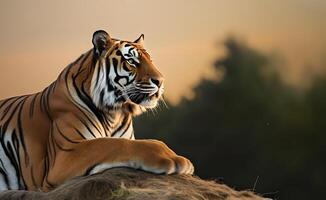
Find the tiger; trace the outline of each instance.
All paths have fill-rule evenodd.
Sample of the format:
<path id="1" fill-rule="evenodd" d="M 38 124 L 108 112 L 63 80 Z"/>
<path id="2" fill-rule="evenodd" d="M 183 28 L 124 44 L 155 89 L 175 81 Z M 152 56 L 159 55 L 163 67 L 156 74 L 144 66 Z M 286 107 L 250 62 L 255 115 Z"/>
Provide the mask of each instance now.
<path id="1" fill-rule="evenodd" d="M 135 139 L 132 119 L 136 116 L 156 107 L 161 100 L 164 89 L 164 77 L 156 67 L 149 54 L 144 47 L 144 38 L 143 34 L 133 42 L 112 38 L 104 29 L 93 32 L 92 43 L 92 48 L 84 53 L 76 60 L 63 69 L 58 78 L 42 91 L 34 94 L 14 97 L 0 101 L 0 190 L 33 190 L 50 191 L 73 177 L 93 175 L 115 167 L 125 167 L 137 169 L 156 174 L 193 174 L 194 166 L 190 160 L 177 154 L 161 141 L 150 139 Z"/>

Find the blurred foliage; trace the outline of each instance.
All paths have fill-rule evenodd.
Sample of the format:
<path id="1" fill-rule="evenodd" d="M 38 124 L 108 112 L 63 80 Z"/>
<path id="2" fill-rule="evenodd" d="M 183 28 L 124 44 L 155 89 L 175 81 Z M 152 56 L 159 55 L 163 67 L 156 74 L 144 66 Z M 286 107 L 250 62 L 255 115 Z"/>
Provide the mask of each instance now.
<path id="1" fill-rule="evenodd" d="M 190 100 L 184 99 L 176 106 L 169 105 L 169 109 L 160 109 L 156 115 L 148 113 L 136 118 L 135 125 L 137 138 L 156 138 L 164 141 L 178 153 L 191 159 L 196 167 L 196 174 L 203 178 L 208 178 L 220 180 L 229 185 L 239 189 L 251 189 L 265 196 L 280 199 L 321 199 L 326 180 L 326 147 L 325 143 L 326 139 L 326 78 L 317 78 L 308 91 L 299 93 L 294 89 L 283 84 L 276 69 L 274 57 L 264 55 L 233 38 L 228 38 L 224 44 L 228 52 L 227 56 L 217 60 L 214 66 L 216 70 L 225 69 L 225 78 L 220 82 L 204 80 L 194 89 L 195 98 Z"/>

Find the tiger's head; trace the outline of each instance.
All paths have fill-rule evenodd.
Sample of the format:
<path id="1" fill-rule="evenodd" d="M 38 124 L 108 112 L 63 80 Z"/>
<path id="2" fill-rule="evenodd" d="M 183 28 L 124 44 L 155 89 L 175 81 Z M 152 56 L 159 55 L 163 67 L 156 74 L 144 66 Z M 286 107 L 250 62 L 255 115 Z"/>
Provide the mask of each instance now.
<path id="1" fill-rule="evenodd" d="M 108 33 L 102 30 L 94 32 L 92 41 L 94 48 L 95 68 L 92 76 L 90 92 L 94 103 L 98 108 L 118 107 L 126 103 L 136 104 L 144 108 L 154 108 L 158 103 L 162 95 L 164 88 L 164 79 L 162 75 L 154 65 L 149 55 L 144 48 L 144 36 L 142 35 L 136 40 L 133 42 L 125 41 L 111 38 Z"/>

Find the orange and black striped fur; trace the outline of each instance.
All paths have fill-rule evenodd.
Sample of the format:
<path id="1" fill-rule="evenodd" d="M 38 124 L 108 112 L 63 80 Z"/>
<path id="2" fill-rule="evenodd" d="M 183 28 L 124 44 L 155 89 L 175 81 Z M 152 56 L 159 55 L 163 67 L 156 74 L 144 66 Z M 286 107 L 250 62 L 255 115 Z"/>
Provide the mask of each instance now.
<path id="1" fill-rule="evenodd" d="M 178 156 L 162 142 L 154 140 L 135 140 L 132 123 L 132 116 L 154 107 L 160 99 L 163 92 L 163 77 L 153 64 L 148 53 L 143 48 L 143 35 L 134 42 L 129 42 L 111 38 L 105 31 L 95 31 L 92 41 L 94 48 L 81 55 L 78 59 L 63 70 L 56 81 L 39 93 L 11 98 L 0 101 L 0 190 L 17 189 L 38 190 L 48 191 L 72 177 L 97 173 L 109 168 L 122 166 L 134 168 L 160 174 L 183 173 L 192 174 L 194 169 L 190 161 L 182 156 Z"/>

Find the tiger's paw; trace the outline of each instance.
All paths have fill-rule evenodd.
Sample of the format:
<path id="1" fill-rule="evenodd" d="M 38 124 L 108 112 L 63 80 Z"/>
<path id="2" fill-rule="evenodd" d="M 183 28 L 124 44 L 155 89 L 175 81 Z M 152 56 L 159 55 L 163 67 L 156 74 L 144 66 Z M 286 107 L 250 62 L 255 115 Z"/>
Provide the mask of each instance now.
<path id="1" fill-rule="evenodd" d="M 182 156 L 175 154 L 167 145 L 160 141 L 154 140 L 140 140 L 137 142 L 141 142 L 136 146 L 138 146 L 136 152 L 138 152 L 139 158 L 138 164 L 138 168 L 143 169 L 141 170 L 147 171 L 158 174 L 194 174 L 194 167 L 190 160 Z"/>

